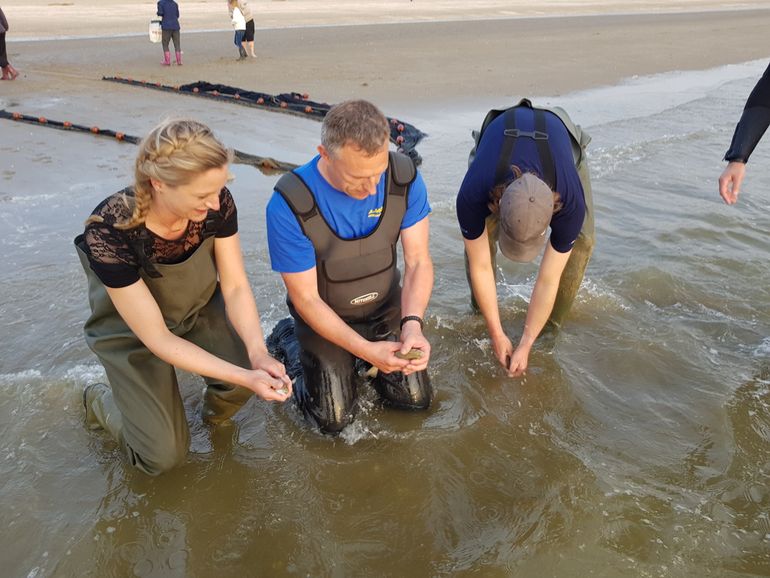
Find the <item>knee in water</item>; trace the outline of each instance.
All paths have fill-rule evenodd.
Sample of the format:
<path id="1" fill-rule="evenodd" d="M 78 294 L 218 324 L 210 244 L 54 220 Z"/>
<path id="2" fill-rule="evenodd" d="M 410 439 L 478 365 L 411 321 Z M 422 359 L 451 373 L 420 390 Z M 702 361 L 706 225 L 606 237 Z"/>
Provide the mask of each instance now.
<path id="1" fill-rule="evenodd" d="M 430 406 L 432 399 L 432 390 L 429 378 L 425 370 L 406 376 L 399 372 L 388 374 L 381 374 L 374 380 L 374 385 L 380 395 L 388 405 L 401 409 L 425 410 Z"/>
<path id="2" fill-rule="evenodd" d="M 337 415 L 328 415 L 320 416 L 314 413 L 313 416 L 321 432 L 328 435 L 339 435 L 341 431 L 353 421 L 354 417 L 353 413 L 349 411 L 349 413 Z"/>
<path id="3" fill-rule="evenodd" d="M 152 454 L 141 456 L 129 450 L 131 462 L 136 468 L 151 476 L 156 476 L 169 471 L 182 464 L 186 460 L 187 452 L 187 448 L 169 446 L 165 448 L 154 448 Z"/>

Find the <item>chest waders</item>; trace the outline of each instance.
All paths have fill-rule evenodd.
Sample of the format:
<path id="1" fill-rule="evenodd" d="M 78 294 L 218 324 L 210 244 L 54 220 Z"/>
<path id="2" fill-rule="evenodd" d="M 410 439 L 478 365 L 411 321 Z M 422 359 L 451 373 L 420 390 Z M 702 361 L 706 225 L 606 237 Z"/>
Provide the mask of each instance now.
<path id="1" fill-rule="evenodd" d="M 296 173 L 288 173 L 280 178 L 275 188 L 283 197 L 296 217 L 305 235 L 312 241 L 316 254 L 316 271 L 319 296 L 354 330 L 368 340 L 396 340 L 401 315 L 399 273 L 397 266 L 397 244 L 407 204 L 408 188 L 417 175 L 413 161 L 403 154 L 390 152 L 383 209 L 376 228 L 365 237 L 344 240 L 333 231 L 320 212 L 312 192 Z M 355 367 L 355 359 L 352 354 L 321 337 L 305 322 L 287 297 L 287 304 L 294 320 L 296 337 L 301 347 L 300 359 L 305 379 L 295 382 L 294 392 L 299 405 L 327 433 L 339 433 L 354 417 L 360 379 Z M 429 407 L 431 395 L 427 371 L 405 376 L 399 372 L 386 375 L 380 372 L 372 383 L 384 400 L 397 407 L 411 409 L 423 409 Z"/>
<path id="2" fill-rule="evenodd" d="M 128 327 L 116 310 L 104 286 L 91 270 L 81 234 L 75 241 L 78 254 L 88 280 L 91 314 L 84 327 L 87 344 L 98 357 L 105 369 L 111 387 L 93 401 L 89 409 L 100 423 L 124 448 L 132 465 L 149 475 L 156 475 L 183 462 L 188 451 L 190 436 L 174 367 L 154 355 Z M 245 347 L 226 317 L 224 302 L 218 283 L 214 252 L 214 236 L 209 236 L 194 253 L 183 262 L 176 264 L 154 264 L 153 277 L 142 270 L 140 274 L 158 304 L 170 332 L 197 345 L 216 356 L 242 367 L 250 367 Z M 207 385 L 203 410 L 212 422 L 221 421 L 233 415 L 251 396 L 251 391 L 205 378 Z"/>
<path id="3" fill-rule="evenodd" d="M 586 212 L 581 230 L 574 244 L 561 278 L 553 309 L 549 318 L 549 323 L 557 327 L 562 325 L 573 303 L 582 280 L 595 243 L 594 212 L 592 197 L 592 191 L 585 150 L 592 138 L 578 125 L 574 124 L 566 112 L 561 107 L 536 107 L 527 99 L 523 99 L 512 108 L 491 110 L 486 116 L 480 131 L 472 132 L 476 144 L 470 153 L 469 164 L 474 160 L 477 145 L 489 124 L 501 114 L 505 115 L 505 136 L 496 170 L 495 184 L 503 182 L 510 169 L 510 162 L 517 138 L 531 138 L 535 140 L 543 172 L 544 181 L 553 188 L 555 181 L 555 172 L 548 142 L 544 111 L 550 112 L 558 117 L 567 129 L 570 138 L 575 166 L 583 189 Z M 499 234 L 499 216 L 493 212 L 486 220 L 492 266 L 496 276 L 496 264 L 497 242 Z M 515 109 L 519 107 L 526 107 L 535 111 L 535 129 L 532 133 L 515 128 Z M 470 285 L 469 269 L 466 256 L 466 271 Z M 471 297 L 475 308 L 475 298 Z"/>

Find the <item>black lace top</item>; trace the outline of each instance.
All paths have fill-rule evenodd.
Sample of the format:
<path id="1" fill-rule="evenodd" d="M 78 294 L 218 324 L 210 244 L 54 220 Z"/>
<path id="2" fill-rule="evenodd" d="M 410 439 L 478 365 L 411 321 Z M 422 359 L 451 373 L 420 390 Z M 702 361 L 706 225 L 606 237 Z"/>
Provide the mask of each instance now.
<path id="1" fill-rule="evenodd" d="M 183 262 L 201 245 L 205 238 L 213 235 L 218 238 L 230 237 L 238 231 L 236 206 L 229 190 L 225 186 L 220 193 L 220 208 L 218 212 L 209 211 L 208 218 L 201 222 L 189 221 L 185 234 L 175 240 L 163 239 L 142 225 L 128 230 L 116 229 L 114 224 L 128 221 L 133 211 L 133 189 L 129 187 L 108 197 L 95 208 L 92 214 L 102 217 L 103 223 L 91 223 L 86 226 L 83 238 L 91 268 L 105 286 L 116 288 L 129 286 L 140 279 L 139 270 L 143 269 L 151 277 L 161 276 L 152 264 L 173 264 Z"/>

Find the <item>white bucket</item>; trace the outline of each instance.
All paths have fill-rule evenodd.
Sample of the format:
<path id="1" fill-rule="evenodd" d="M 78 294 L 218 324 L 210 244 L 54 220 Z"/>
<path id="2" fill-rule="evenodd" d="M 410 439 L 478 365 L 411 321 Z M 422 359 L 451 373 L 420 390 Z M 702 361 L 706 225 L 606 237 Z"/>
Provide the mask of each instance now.
<path id="1" fill-rule="evenodd" d="M 152 43 L 157 43 L 161 42 L 162 38 L 161 21 L 155 19 L 150 21 L 149 26 L 149 38 Z"/>

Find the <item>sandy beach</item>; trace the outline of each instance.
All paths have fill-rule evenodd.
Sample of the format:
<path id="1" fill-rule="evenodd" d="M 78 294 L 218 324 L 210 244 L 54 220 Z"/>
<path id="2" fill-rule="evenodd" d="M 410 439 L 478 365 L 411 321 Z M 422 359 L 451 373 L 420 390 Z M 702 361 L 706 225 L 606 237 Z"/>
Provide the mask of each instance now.
<path id="1" fill-rule="evenodd" d="M 2 3 L 11 28 L 7 36 L 10 61 L 22 72 L 17 82 L 0 84 L 0 98 L 21 104 L 27 97 L 97 91 L 119 102 L 124 91 L 100 82 L 102 76 L 121 76 L 170 84 L 205 80 L 273 93 L 290 91 L 307 92 L 316 100 L 332 102 L 351 97 L 369 98 L 379 103 L 404 106 L 451 101 L 483 101 L 506 102 L 521 95 L 556 95 L 590 87 L 613 84 L 625 78 L 675 70 L 699 70 L 768 56 L 766 37 L 770 24 L 770 2 L 685 1 L 674 4 L 659 2 L 553 2 L 534 10 L 525 2 L 486 1 L 466 3 L 450 0 L 435 2 L 336 1 L 322 4 L 308 0 L 279 0 L 255 3 L 258 59 L 236 63 L 224 1 L 180 2 L 185 66 L 159 67 L 160 46 L 149 43 L 145 29 L 154 12 L 153 3 L 132 4 L 116 1 L 79 0 L 55 3 L 10 1 Z"/>
<path id="2" fill-rule="evenodd" d="M 274 28 L 447 21 L 463 21 L 575 15 L 638 14 L 668 14 L 699 11 L 722 11 L 767 8 L 769 3 L 764 0 L 750 2 L 735 0 L 682 0 L 675 2 L 660 0 L 641 0 L 634 2 L 619 0 L 558 0 L 534 4 L 526 0 L 357 0 L 333 0 L 325 3 L 314 0 L 253 0 L 249 3 L 254 13 L 257 28 Z M 2 7 L 14 17 L 14 34 L 20 39 L 78 36 L 106 36 L 144 33 L 147 19 L 155 14 L 155 2 L 127 2 L 123 0 L 76 0 L 60 2 L 7 0 Z M 225 0 L 180 0 L 182 28 L 187 31 L 230 29 L 224 10 Z"/>

